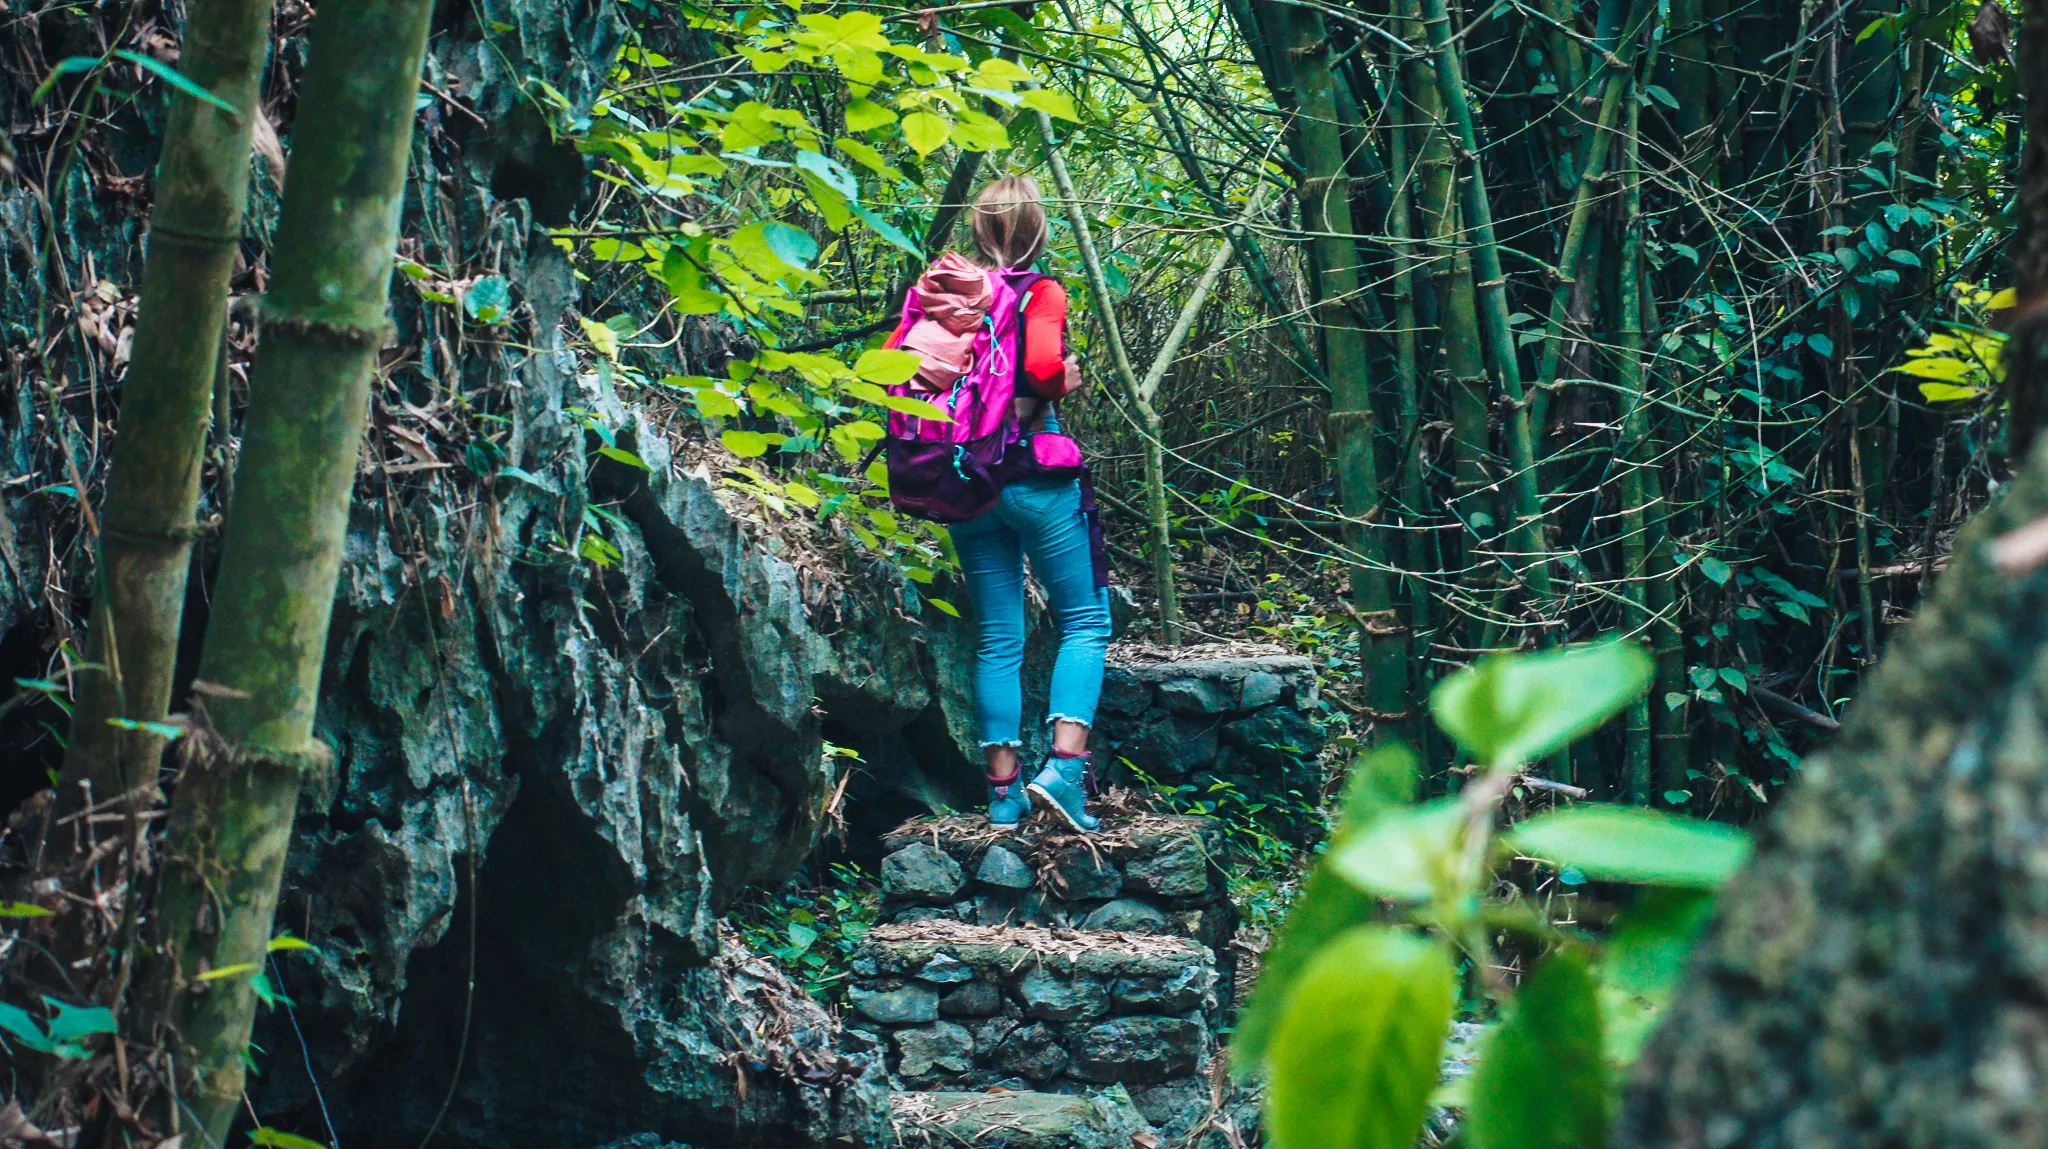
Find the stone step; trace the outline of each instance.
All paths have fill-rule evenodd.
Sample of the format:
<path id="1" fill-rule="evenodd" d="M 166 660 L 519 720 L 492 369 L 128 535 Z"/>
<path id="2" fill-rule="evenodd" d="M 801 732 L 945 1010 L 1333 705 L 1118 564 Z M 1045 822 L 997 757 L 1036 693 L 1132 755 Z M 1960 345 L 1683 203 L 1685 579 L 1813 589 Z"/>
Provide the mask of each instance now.
<path id="1" fill-rule="evenodd" d="M 1112 803 L 1102 811 L 1103 827 L 1094 834 L 1082 836 L 1048 814 L 1036 813 L 1017 827 L 993 828 L 982 813 L 913 819 L 884 837 L 886 855 L 881 865 L 882 920 L 898 922 L 947 919 L 981 925 L 1033 925 L 1183 936 L 1199 941 L 1223 959 L 1237 923 L 1221 869 L 1214 862 L 1221 848 L 1220 828 L 1207 818 L 1116 811 Z"/>
<path id="2" fill-rule="evenodd" d="M 1116 932 L 971 925 L 946 919 L 878 925 L 868 932 L 854 956 L 847 1035 L 856 1043 L 877 1047 L 894 1078 L 907 1089 L 1085 1089 L 1120 1083 L 1137 1090 L 1195 1078 L 1209 1062 L 1216 1047 L 1213 1034 L 1219 1018 L 1213 957 L 1207 947 L 1179 937 Z"/>
<path id="3" fill-rule="evenodd" d="M 892 1096 L 892 1121 L 899 1144 L 911 1149 L 1128 1149 L 1145 1143 L 1151 1129 L 1128 1096 L 1118 1089 L 1090 1095 L 1035 1092 L 905 1092 Z"/>

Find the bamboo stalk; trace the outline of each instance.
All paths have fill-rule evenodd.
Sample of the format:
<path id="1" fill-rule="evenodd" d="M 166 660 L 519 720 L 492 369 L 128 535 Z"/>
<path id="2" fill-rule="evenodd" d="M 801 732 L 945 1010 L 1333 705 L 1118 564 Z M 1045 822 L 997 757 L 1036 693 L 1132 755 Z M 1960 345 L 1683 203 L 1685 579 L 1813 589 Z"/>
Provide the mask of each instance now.
<path id="1" fill-rule="evenodd" d="M 1350 564 L 1351 605 L 1361 624 L 1361 658 L 1368 682 L 1368 702 L 1375 720 L 1395 727 L 1408 721 L 1408 635 L 1398 620 L 1378 518 L 1383 514 L 1370 375 L 1365 339 L 1354 309 L 1363 289 L 1348 192 L 1348 178 L 1327 35 L 1321 15 L 1314 10 L 1268 0 L 1254 0 L 1255 16 L 1273 43 L 1272 58 L 1285 61 L 1286 72 L 1268 76 L 1269 85 L 1291 90 L 1295 110 L 1288 137 L 1303 174 L 1299 195 L 1312 265 L 1316 270 L 1315 306 L 1323 337 L 1323 358 L 1331 389 L 1328 440 L 1340 498 L 1347 520 L 1346 540 L 1355 558 Z"/>
<path id="2" fill-rule="evenodd" d="M 1584 160 L 1557 266 L 1557 283 L 1554 287 L 1532 407 L 1532 418 L 1541 427 L 1558 376 L 1563 347 L 1570 338 L 1571 301 L 1589 236 L 1594 203 L 1604 179 L 1615 121 L 1633 72 L 1642 23 L 1654 9 L 1656 0 L 1636 0 L 1626 20 L 1625 31 L 1605 66 L 1602 98 L 1585 151 Z"/>
<path id="3" fill-rule="evenodd" d="M 1437 85 L 1467 166 L 1459 183 L 1461 211 L 1471 234 L 1470 251 L 1482 333 L 1509 408 L 1506 421 L 1510 491 L 1514 520 L 1507 535 L 1519 552 L 1515 572 L 1540 600 L 1551 595 L 1549 560 L 1528 407 L 1521 377 L 1515 334 L 1511 325 L 1506 277 L 1501 262 L 1473 113 L 1465 89 L 1460 61 L 1445 0 L 1423 0 L 1424 25 L 1435 56 Z"/>
<path id="4" fill-rule="evenodd" d="M 110 726 L 112 718 L 161 725 L 169 712 L 202 469 L 232 269 L 242 228 L 250 173 L 252 123 L 260 111 L 261 80 L 269 42 L 271 0 L 191 0 L 179 66 L 189 79 L 236 109 L 232 112 L 187 95 L 173 97 L 158 167 L 131 366 L 123 385 L 119 427 L 105 497 L 87 661 L 105 669 L 82 675 L 59 787 L 61 815 L 82 804 L 88 791 L 98 800 L 126 794 L 125 809 L 138 810 L 153 802 L 164 737 L 148 728 Z"/>
<path id="5" fill-rule="evenodd" d="M 195 693 L 202 699 L 173 806 L 155 921 L 158 937 L 150 983 L 160 1034 L 174 1054 L 178 1108 L 194 1117 L 207 1144 L 221 1144 L 241 1104 L 245 1053 L 256 1003 L 250 978 L 264 963 L 303 770 L 326 756 L 311 736 L 322 662 L 375 357 L 388 338 L 387 299 L 432 0 L 327 0 L 316 15 L 283 208 L 273 251 L 273 271 L 218 585 Z"/>

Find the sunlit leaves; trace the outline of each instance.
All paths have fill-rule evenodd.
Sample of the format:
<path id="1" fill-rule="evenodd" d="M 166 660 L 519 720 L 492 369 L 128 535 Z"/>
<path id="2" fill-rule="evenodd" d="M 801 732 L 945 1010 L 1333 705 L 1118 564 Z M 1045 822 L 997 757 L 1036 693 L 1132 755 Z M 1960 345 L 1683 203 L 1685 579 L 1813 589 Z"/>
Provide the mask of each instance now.
<path id="1" fill-rule="evenodd" d="M 728 430 L 721 433 L 720 440 L 727 450 L 742 458 L 754 458 L 765 454 L 770 444 L 765 436 L 758 432 L 742 430 Z"/>
<path id="2" fill-rule="evenodd" d="M 905 116 L 900 125 L 906 142 L 921 158 L 930 154 L 946 143 L 953 127 L 945 118 L 927 111 L 918 111 Z"/>
<path id="3" fill-rule="evenodd" d="M 863 352 L 855 363 L 853 369 L 854 373 L 865 381 L 885 387 L 904 384 L 914 377 L 922 362 L 922 356 L 913 352 L 885 349 L 872 349 Z"/>
<path id="4" fill-rule="evenodd" d="M 844 110 L 845 124 L 849 131 L 869 131 L 896 122 L 897 115 L 885 107 L 865 98 L 856 98 L 848 102 Z"/>
<path id="5" fill-rule="evenodd" d="M 579 324 L 595 350 L 607 358 L 615 359 L 618 355 L 620 343 L 619 334 L 608 325 L 585 317 L 579 317 Z"/>
<path id="6" fill-rule="evenodd" d="M 1071 98 L 1066 93 L 1053 89 L 1039 88 L 1022 93 L 1023 106 L 1042 112 L 1054 118 L 1075 122 L 1079 122 L 1079 117 Z"/>

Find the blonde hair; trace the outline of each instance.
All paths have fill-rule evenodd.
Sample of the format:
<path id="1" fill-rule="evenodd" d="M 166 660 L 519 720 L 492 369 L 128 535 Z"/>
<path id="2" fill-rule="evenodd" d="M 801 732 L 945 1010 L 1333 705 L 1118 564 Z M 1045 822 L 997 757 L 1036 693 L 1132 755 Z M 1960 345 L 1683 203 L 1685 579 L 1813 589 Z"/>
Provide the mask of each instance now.
<path id="1" fill-rule="evenodd" d="M 988 264 L 1003 268 L 1022 268 L 1036 260 L 1046 246 L 1048 231 L 1047 219 L 1038 184 L 1028 176 L 1010 176 L 991 181 L 974 201 L 971 229 L 977 249 Z"/>

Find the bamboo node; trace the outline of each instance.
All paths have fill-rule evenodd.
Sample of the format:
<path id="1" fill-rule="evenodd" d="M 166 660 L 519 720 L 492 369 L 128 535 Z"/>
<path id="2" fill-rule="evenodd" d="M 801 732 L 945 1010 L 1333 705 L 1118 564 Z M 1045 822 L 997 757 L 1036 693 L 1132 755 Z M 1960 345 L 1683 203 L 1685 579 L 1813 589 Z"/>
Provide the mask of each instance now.
<path id="1" fill-rule="evenodd" d="M 375 350 L 390 345 L 395 336 L 395 330 L 389 322 L 370 325 L 339 323 L 281 314 L 266 308 L 263 321 L 266 332 L 288 332 L 301 338 L 333 347 Z"/>
<path id="2" fill-rule="evenodd" d="M 224 235 L 185 230 L 153 221 L 148 231 L 148 241 L 155 242 L 160 238 L 191 246 L 220 248 L 239 244 L 241 238 L 237 235 Z"/>
<path id="3" fill-rule="evenodd" d="M 109 537 L 137 544 L 168 544 L 179 545 L 188 543 L 209 532 L 208 528 L 195 523 L 150 527 L 129 527 L 107 520 L 102 527 L 102 538 Z"/>

